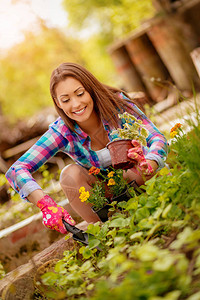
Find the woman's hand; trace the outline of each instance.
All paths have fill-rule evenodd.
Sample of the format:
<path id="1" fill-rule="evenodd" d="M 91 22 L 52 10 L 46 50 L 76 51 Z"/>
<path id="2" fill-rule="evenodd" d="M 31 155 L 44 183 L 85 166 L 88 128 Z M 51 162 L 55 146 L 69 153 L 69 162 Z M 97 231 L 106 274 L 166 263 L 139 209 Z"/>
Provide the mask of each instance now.
<path id="1" fill-rule="evenodd" d="M 63 217 L 70 225 L 75 225 L 75 222 L 67 211 L 62 207 L 56 204 L 53 199 L 50 196 L 46 195 L 44 197 L 40 199 L 37 203 L 37 205 L 41 210 L 43 214 L 43 224 L 47 227 L 51 229 L 55 230 L 64 234 L 68 231 L 66 230 L 62 221 Z"/>
<path id="2" fill-rule="evenodd" d="M 143 175 L 148 176 L 153 174 L 157 167 L 157 163 L 153 161 L 152 160 L 153 166 L 153 168 L 151 162 L 151 161 L 145 159 L 142 149 L 142 148 L 139 142 L 135 140 L 132 140 L 132 143 L 134 147 L 128 150 L 128 152 L 127 156 L 135 161 L 137 166 L 136 167 L 141 171 Z"/>

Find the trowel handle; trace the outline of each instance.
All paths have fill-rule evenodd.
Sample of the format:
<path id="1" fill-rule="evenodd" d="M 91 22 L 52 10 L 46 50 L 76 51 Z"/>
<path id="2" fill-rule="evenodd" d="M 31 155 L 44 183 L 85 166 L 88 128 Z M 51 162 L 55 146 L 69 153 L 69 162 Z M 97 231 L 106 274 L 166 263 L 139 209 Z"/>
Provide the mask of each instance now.
<path id="1" fill-rule="evenodd" d="M 64 225 L 67 231 L 72 232 L 70 233 L 76 234 L 80 232 L 81 232 L 81 230 L 74 226 L 69 224 L 70 223 L 67 223 L 63 218 L 62 220 Z"/>

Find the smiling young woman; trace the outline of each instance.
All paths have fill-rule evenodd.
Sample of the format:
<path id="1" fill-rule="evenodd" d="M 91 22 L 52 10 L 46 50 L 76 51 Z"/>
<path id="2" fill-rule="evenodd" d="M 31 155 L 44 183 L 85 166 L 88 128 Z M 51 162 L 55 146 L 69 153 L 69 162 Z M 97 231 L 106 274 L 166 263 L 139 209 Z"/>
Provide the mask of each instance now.
<path id="1" fill-rule="evenodd" d="M 60 178 L 61 186 L 69 201 L 72 208 L 84 219 L 88 222 L 95 222 L 99 220 L 98 216 L 91 210 L 91 204 L 79 201 L 79 188 L 84 186 L 86 191 L 89 191 L 96 179 L 95 176 L 88 174 L 88 170 L 93 166 L 99 168 L 103 171 L 107 170 L 111 164 L 111 160 L 109 150 L 105 147 L 113 138 L 111 134 L 112 130 L 119 127 L 123 128 L 123 122 L 119 119 L 118 114 L 126 111 L 132 114 L 144 124 L 149 133 L 147 139 L 147 147 L 142 147 L 139 145 L 131 150 L 129 157 L 134 158 L 138 166 L 129 169 L 124 175 L 128 181 L 136 180 L 137 184 L 140 185 L 144 183 L 143 173 L 148 169 L 152 170 L 152 174 L 146 179 L 149 179 L 156 171 L 164 166 L 164 161 L 167 155 L 167 142 L 165 138 L 155 126 L 123 91 L 106 85 L 99 82 L 90 72 L 80 65 L 73 63 L 63 63 L 55 69 L 52 73 L 50 81 L 50 91 L 56 109 L 60 117 L 49 126 L 49 130 L 17 161 L 11 166 L 6 175 L 8 180 L 12 186 L 20 195 L 22 199 L 27 199 L 38 206 L 41 210 L 43 214 L 43 223 L 49 228 L 65 233 L 67 232 L 62 222 L 62 218 L 74 225 L 74 221 L 64 208 L 57 205 L 52 198 L 44 193 L 41 188 L 33 178 L 32 174 L 50 158 L 60 151 L 71 157 L 75 163 L 67 166 L 62 170 Z"/>

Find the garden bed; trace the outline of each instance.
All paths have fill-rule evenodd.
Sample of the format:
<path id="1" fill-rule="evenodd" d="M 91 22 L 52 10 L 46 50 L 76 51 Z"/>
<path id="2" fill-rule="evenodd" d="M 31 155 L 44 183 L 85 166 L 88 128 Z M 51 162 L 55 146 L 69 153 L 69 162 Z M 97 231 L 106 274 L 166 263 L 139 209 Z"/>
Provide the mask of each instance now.
<path id="1" fill-rule="evenodd" d="M 89 225 L 87 231 L 94 236 L 89 239 L 89 245 L 80 247 L 63 253 L 63 259 L 56 263 L 55 268 L 51 268 L 40 277 L 42 284 L 36 284 L 35 296 L 50 299 L 77 299 L 108 300 L 112 298 L 119 300 L 123 299 L 148 300 L 196 300 L 200 299 L 200 249 L 199 245 L 200 239 L 200 162 L 199 158 L 200 148 L 200 116 L 197 110 L 193 112 L 196 121 L 186 120 L 189 130 L 185 133 L 181 124 L 176 125 L 171 131 L 170 152 L 168 160 L 171 175 L 168 168 L 163 169 L 145 184 L 145 193 L 135 196 L 127 202 L 112 205 L 116 212 L 105 224 L 98 223 Z M 96 247 L 102 248 L 99 252 Z"/>

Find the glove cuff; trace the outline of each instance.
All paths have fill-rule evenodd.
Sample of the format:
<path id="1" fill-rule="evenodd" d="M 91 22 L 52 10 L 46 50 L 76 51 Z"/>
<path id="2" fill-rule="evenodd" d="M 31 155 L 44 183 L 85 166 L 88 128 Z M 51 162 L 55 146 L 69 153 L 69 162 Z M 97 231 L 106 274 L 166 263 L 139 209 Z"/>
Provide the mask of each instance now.
<path id="1" fill-rule="evenodd" d="M 38 199 L 37 206 L 37 208 L 38 206 L 41 210 L 46 207 L 51 206 L 55 206 L 57 205 L 53 199 L 48 195 L 46 195 L 43 197 L 39 200 Z"/>

